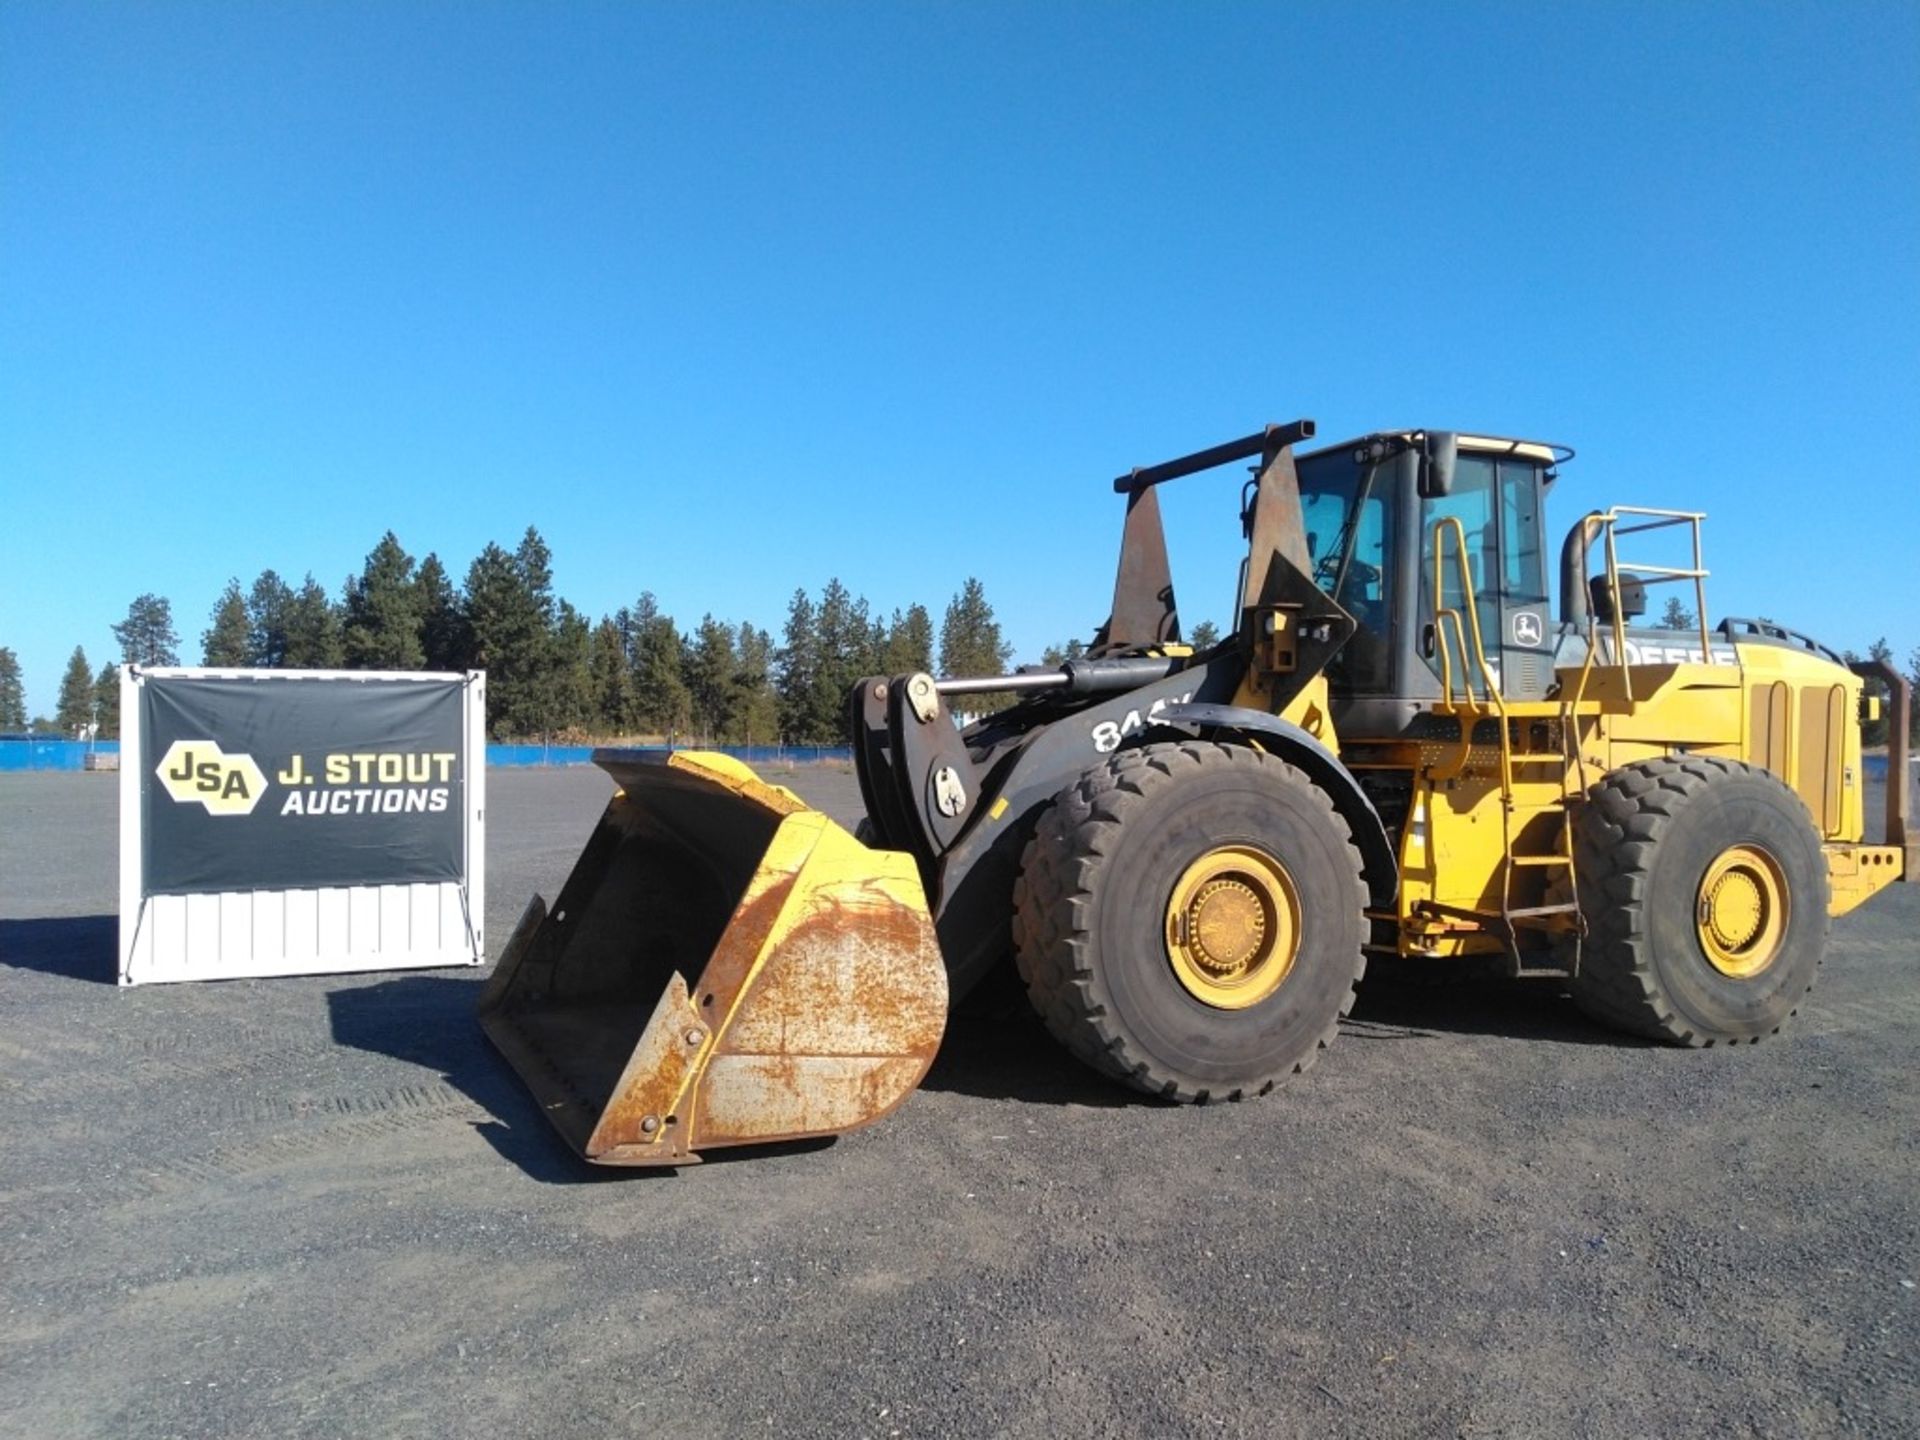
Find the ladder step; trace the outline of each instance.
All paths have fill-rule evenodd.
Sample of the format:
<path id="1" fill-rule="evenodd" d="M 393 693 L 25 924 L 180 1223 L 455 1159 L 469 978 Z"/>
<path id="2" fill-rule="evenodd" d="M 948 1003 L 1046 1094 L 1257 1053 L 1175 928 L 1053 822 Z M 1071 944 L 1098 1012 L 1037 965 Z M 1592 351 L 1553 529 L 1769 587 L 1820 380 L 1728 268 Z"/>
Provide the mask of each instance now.
<path id="1" fill-rule="evenodd" d="M 1515 909 L 1505 913 L 1508 920 L 1522 920 L 1561 914 L 1576 913 L 1579 908 L 1578 903 L 1562 903 L 1557 904 Z"/>
<path id="2" fill-rule="evenodd" d="M 1563 855 L 1540 855 L 1536 856 L 1509 856 L 1509 863 L 1516 866 L 1540 867 L 1549 866 L 1570 866 L 1574 863 L 1571 857 Z"/>
<path id="3" fill-rule="evenodd" d="M 1526 764 L 1539 764 L 1568 765 L 1569 763 L 1565 757 L 1557 753 L 1552 754 L 1524 752 L 1517 752 L 1509 754 L 1509 763 L 1517 765 Z"/>

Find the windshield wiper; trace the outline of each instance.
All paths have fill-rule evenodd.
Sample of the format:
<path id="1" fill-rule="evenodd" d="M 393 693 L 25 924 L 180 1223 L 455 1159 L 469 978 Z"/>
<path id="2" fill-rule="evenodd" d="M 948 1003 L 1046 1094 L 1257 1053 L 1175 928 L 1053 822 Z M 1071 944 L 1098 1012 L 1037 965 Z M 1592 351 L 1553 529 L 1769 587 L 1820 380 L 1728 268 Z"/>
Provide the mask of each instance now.
<path id="1" fill-rule="evenodd" d="M 1356 487 L 1353 501 L 1346 514 L 1337 541 L 1337 549 L 1316 567 L 1316 575 L 1326 567 L 1326 561 L 1337 560 L 1333 582 L 1326 592 L 1330 598 L 1337 600 L 1350 569 L 1357 537 L 1358 522 L 1362 509 L 1369 498 L 1382 460 L 1371 461 Z"/>

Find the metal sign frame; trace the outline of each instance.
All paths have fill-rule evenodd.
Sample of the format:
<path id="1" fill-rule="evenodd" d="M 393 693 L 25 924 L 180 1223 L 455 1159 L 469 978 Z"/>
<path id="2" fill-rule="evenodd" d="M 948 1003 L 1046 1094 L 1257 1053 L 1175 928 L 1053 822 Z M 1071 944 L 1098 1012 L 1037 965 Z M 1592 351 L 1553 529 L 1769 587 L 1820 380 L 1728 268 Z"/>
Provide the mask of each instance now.
<path id="1" fill-rule="evenodd" d="M 485 876 L 485 672 L 431 672 L 271 670 L 123 666 L 119 667 L 121 728 L 118 979 L 120 984 L 353 972 L 481 964 L 484 957 Z M 461 683 L 462 782 L 458 799 L 462 837 L 462 866 L 458 880 L 148 895 L 145 862 L 143 789 L 160 757 L 147 755 L 141 729 L 141 688 L 148 679 L 222 679 L 274 685 L 344 685 L 371 681 Z"/>

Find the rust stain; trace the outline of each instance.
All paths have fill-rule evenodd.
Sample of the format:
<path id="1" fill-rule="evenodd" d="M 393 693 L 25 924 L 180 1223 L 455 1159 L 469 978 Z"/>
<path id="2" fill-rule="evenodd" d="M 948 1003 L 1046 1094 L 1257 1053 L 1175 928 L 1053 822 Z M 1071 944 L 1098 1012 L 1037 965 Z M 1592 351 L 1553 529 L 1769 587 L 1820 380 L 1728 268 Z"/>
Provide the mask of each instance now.
<path id="1" fill-rule="evenodd" d="M 862 881 L 808 894 L 806 915 L 775 943 L 700 1080 L 696 1144 L 711 1146 L 842 1132 L 884 1118 L 915 1089 L 938 1051 L 948 1005 L 946 977 L 930 918 L 924 910 Z"/>
<path id="2" fill-rule="evenodd" d="M 932 1054 L 944 1029 L 947 996 L 945 972 L 932 926 L 925 914 L 897 904 L 847 906 L 829 898 L 779 941 L 724 1036 L 721 1051 L 738 1054 Z"/>
<path id="3" fill-rule="evenodd" d="M 728 1056 L 715 1058 L 702 1083 L 705 1091 L 701 1143 L 707 1146 L 765 1142 L 849 1131 L 885 1117 L 911 1094 L 926 1071 L 926 1063 L 916 1056 L 870 1057 L 812 1056 Z"/>
<path id="4" fill-rule="evenodd" d="M 585 1148 L 589 1159 L 618 1146 L 643 1145 L 676 1150 L 687 1143 L 675 1108 L 694 1058 L 680 1036 L 696 1020 L 683 978 L 676 974 L 671 978 L 609 1098 Z"/>

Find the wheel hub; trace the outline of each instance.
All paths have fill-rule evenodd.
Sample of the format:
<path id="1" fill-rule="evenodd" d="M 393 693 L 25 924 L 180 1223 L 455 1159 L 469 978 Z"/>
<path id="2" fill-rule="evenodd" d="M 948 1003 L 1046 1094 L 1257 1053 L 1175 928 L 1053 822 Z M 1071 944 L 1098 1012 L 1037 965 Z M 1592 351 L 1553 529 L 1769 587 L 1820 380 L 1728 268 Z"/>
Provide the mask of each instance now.
<path id="1" fill-rule="evenodd" d="M 1168 960 L 1181 984 L 1196 998 L 1216 1008 L 1240 1009 L 1259 1003 L 1277 990 L 1294 964 L 1300 936 L 1299 900 L 1290 875 L 1278 858 L 1255 846 L 1229 845 L 1212 848 L 1186 867 L 1174 887 L 1166 908 Z"/>
<path id="2" fill-rule="evenodd" d="M 1696 931 L 1707 960 L 1720 972 L 1735 979 L 1753 978 L 1768 968 L 1782 948 L 1788 913 L 1784 876 L 1776 859 L 1756 845 L 1735 845 L 1722 852 L 1707 869 L 1698 892 Z"/>
<path id="3" fill-rule="evenodd" d="M 1211 975 L 1224 978 L 1240 971 L 1257 955 L 1267 928 L 1266 914 L 1258 893 L 1248 884 L 1238 878 L 1213 880 L 1203 887 L 1188 908 L 1186 930 L 1194 960 Z"/>

